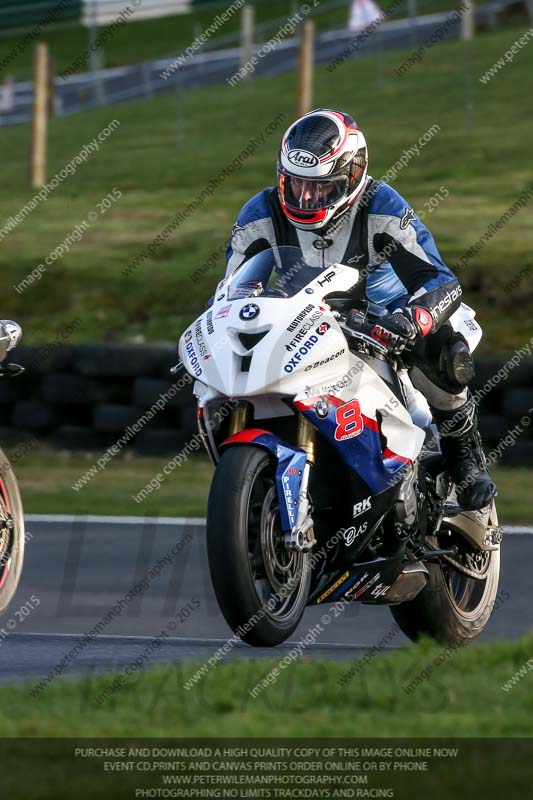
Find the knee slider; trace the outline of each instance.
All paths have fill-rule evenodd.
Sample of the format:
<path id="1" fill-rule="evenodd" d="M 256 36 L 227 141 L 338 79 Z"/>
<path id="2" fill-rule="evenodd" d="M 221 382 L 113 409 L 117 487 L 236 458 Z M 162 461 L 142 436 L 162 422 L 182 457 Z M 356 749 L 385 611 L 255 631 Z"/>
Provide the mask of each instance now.
<path id="1" fill-rule="evenodd" d="M 468 385 L 474 376 L 474 363 L 471 351 L 463 337 L 459 339 L 455 337 L 446 343 L 441 353 L 441 368 L 447 379 L 454 388 L 458 387 L 462 389 Z"/>

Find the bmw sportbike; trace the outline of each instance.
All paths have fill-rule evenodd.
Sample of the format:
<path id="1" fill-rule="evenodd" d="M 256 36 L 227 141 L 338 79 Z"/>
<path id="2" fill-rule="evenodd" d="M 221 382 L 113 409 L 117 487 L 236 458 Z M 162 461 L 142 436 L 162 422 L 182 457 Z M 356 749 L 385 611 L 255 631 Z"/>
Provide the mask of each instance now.
<path id="1" fill-rule="evenodd" d="M 211 305 L 182 335 L 179 346 L 180 359 L 195 380 L 200 434 L 215 467 L 207 510 L 207 544 L 210 573 L 218 602 L 228 624 L 246 643 L 269 647 L 285 641 L 296 628 L 307 606 L 339 601 L 389 605 L 401 629 L 413 640 L 425 633 L 444 643 L 462 644 L 483 631 L 494 606 L 498 589 L 500 533 L 494 503 L 478 512 L 466 512 L 457 505 L 453 483 L 446 469 L 427 402 L 412 384 L 398 347 L 391 347 L 392 314 L 361 298 L 361 276 L 356 268 L 338 263 L 320 271 L 307 264 L 299 248 L 277 248 L 255 255 L 219 284 Z M 482 335 L 472 310 L 463 304 L 450 320 L 474 349 Z"/>
<path id="2" fill-rule="evenodd" d="M 25 540 L 23 511 L 18 486 L 12 467 L 2 449 L 0 447 L 0 614 L 7 609 L 17 589 L 23 565 Z M 22 367 L 13 363 L 5 363 L 6 354 L 17 345 L 22 334 L 20 326 L 9 320 L 0 320 L 0 381 L 15 377 L 24 371 Z"/>

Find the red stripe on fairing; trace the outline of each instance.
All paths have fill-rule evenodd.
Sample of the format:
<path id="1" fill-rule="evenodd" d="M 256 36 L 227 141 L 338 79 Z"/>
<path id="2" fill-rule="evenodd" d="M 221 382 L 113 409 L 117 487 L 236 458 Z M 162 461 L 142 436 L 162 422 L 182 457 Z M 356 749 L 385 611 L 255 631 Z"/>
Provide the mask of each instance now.
<path id="1" fill-rule="evenodd" d="M 410 464 L 412 463 L 412 460 L 395 453 L 391 450 L 389 448 L 385 448 L 382 454 L 384 458 L 387 458 L 399 461 L 403 463 Z"/>
<path id="2" fill-rule="evenodd" d="M 295 401 L 295 405 L 298 410 L 301 411 L 311 410 L 314 406 L 316 402 L 319 398 L 317 397 L 306 400 Z"/>
<path id="3" fill-rule="evenodd" d="M 235 434 L 227 438 L 222 444 L 223 445 L 234 443 L 251 442 L 258 438 L 260 436 L 264 434 L 269 434 L 270 432 L 266 430 L 262 429 L 246 429 Z"/>
<path id="4" fill-rule="evenodd" d="M 363 414 L 361 415 L 365 426 L 366 427 L 376 432 L 379 432 L 379 429 L 378 424 L 376 419 L 370 418 Z"/>

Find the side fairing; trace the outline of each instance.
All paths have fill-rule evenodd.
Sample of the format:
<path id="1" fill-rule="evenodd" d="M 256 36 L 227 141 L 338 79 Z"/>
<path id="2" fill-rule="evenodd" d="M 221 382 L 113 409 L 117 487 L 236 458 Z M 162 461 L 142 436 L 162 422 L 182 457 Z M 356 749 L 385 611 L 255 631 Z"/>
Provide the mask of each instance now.
<path id="1" fill-rule="evenodd" d="M 375 494 L 400 480 L 404 466 L 413 462 L 419 454 L 424 440 L 424 431 L 413 423 L 407 410 L 385 382 L 362 359 L 350 354 L 350 367 L 346 374 L 331 384 L 311 386 L 295 398 L 295 406 L 335 447 L 346 464 L 358 473 Z"/>

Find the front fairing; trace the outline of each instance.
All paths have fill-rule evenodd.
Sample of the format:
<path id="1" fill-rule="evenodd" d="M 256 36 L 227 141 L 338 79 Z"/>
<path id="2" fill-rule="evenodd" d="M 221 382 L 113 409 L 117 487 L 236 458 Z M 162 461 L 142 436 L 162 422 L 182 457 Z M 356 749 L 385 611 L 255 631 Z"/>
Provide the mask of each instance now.
<path id="1" fill-rule="evenodd" d="M 342 374 L 348 367 L 348 348 L 344 334 L 323 298 L 330 291 L 347 292 L 358 281 L 358 270 L 335 264 L 291 298 L 258 297 L 229 300 L 231 278 L 219 286 L 212 306 L 193 323 L 180 339 L 179 352 L 182 362 L 189 373 L 212 390 L 224 396 L 245 398 L 262 395 L 295 396 L 314 377 L 325 381 L 337 374 Z"/>

